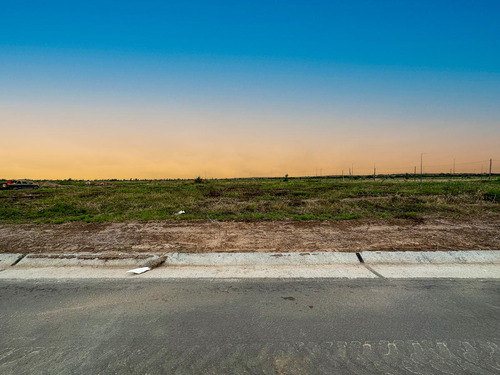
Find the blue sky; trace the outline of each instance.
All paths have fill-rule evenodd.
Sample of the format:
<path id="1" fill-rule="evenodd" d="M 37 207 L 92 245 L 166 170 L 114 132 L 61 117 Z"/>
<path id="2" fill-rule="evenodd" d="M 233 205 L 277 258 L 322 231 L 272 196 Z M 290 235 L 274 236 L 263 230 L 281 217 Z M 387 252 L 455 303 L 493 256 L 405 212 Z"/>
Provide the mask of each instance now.
<path id="1" fill-rule="evenodd" d="M 422 68 L 449 71 L 498 72 L 500 64 L 499 40 L 500 36 L 500 4 L 496 1 L 226 1 L 126 1 L 5 1 L 2 7 L 0 42 L 3 50 L 21 48 L 52 49 L 68 49 L 68 53 L 79 51 L 108 54 L 117 53 L 133 56 L 189 56 L 194 59 L 243 59 L 252 58 L 296 60 L 319 63 L 349 64 L 388 67 Z"/>
<path id="2" fill-rule="evenodd" d="M 394 149 L 405 136 L 419 143 L 414 149 L 400 148 L 402 166 L 411 165 L 421 149 L 438 159 L 456 157 L 468 147 L 462 159 L 481 160 L 494 152 L 499 145 L 500 95 L 500 1 L 126 1 L 3 1 L 0 16 L 0 104 L 5 134 L 17 142 L 24 139 L 31 148 L 44 134 L 28 130 L 43 127 L 48 130 L 47 144 L 72 144 L 74 150 L 101 151 L 99 128 L 109 137 L 119 128 L 125 129 L 128 137 L 144 139 L 136 149 L 156 147 L 158 139 L 187 141 L 204 144 L 211 129 L 220 136 L 182 156 L 176 149 L 141 160 L 140 165 L 153 163 L 148 176 L 188 177 L 199 172 L 198 163 L 215 176 L 244 175 L 266 175 L 276 173 L 304 174 L 317 167 L 338 171 L 354 156 L 366 153 L 355 162 L 370 169 L 375 159 L 388 169 L 398 167 L 391 161 L 397 153 L 387 153 L 375 148 L 367 153 L 367 147 L 374 138 Z M 109 152 L 116 156 L 99 176 L 116 172 L 120 177 L 144 173 L 139 166 L 130 169 L 118 144 Z M 42 170 L 67 174 L 74 170 L 80 154 L 72 152 L 72 165 L 53 167 L 51 158 L 37 166 Z M 314 139 L 340 135 L 343 145 L 333 144 L 340 154 L 316 147 Z M 272 155 L 263 161 L 251 152 L 262 140 Z M 9 173 L 34 174 L 23 162 L 16 162 Z M 222 167 L 221 148 L 237 156 L 234 162 Z M 68 131 L 78 134 L 85 129 L 93 129 L 81 145 Z M 290 172 L 286 166 L 297 162 L 289 149 L 294 149 L 304 165 Z M 248 142 L 248 149 L 234 150 L 233 142 Z M 174 166 L 161 164 L 162 158 L 175 159 Z M 88 170 L 80 170 L 80 176 L 95 176 Z"/>

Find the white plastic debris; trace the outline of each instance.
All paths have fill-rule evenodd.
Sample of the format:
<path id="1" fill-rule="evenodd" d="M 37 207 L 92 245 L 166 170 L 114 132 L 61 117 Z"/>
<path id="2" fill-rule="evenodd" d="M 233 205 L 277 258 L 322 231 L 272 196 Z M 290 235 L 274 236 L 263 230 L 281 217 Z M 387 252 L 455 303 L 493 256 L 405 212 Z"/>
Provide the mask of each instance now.
<path id="1" fill-rule="evenodd" d="M 185 214 L 185 211 L 183 210 L 179 211 L 174 214 L 177 215 Z"/>
<path id="2" fill-rule="evenodd" d="M 150 270 L 152 269 L 149 267 L 141 267 L 139 268 L 138 268 L 127 271 L 127 273 L 141 274 Z"/>

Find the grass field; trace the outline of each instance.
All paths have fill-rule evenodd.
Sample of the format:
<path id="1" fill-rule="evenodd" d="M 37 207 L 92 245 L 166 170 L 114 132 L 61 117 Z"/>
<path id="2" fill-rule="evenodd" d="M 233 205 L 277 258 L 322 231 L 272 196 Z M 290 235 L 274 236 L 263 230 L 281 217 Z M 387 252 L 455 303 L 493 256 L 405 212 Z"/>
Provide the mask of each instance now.
<path id="1" fill-rule="evenodd" d="M 96 222 L 108 222 L 158 220 L 186 220 L 205 219 L 226 221 L 231 220 L 353 220 L 361 218 L 421 220 L 430 217 L 448 217 L 456 219 L 468 219 L 490 217 L 497 220 L 500 215 L 500 178 L 496 177 L 489 179 L 476 177 L 463 179 L 425 178 L 422 183 L 411 179 L 381 179 L 374 181 L 370 179 L 344 180 L 328 178 L 288 179 L 247 179 L 198 181 L 192 180 L 116 181 L 97 181 L 87 184 L 83 181 L 41 181 L 41 189 L 22 191 L 0 191 L 0 223 L 7 224 L 30 223 L 61 223 L 73 221 Z M 174 215 L 181 210 L 186 211 L 184 215 Z"/>

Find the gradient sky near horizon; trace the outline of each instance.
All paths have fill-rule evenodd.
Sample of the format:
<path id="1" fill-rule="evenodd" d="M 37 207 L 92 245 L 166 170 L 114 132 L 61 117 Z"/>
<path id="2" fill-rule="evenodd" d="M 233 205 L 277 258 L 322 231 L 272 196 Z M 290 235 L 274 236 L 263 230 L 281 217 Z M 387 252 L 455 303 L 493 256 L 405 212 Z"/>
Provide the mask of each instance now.
<path id="1" fill-rule="evenodd" d="M 3 0 L 0 10 L 0 178 L 171 178 L 302 175 L 347 173 L 352 165 L 355 173 L 371 173 L 375 164 L 379 173 L 409 172 L 420 163 L 420 152 L 424 153 L 424 171 L 449 171 L 455 158 L 457 171 L 481 171 L 493 157 L 495 171 L 500 171 L 500 1 L 387 1 L 383 0 L 345 1 L 130 1 L 17 1 Z"/>

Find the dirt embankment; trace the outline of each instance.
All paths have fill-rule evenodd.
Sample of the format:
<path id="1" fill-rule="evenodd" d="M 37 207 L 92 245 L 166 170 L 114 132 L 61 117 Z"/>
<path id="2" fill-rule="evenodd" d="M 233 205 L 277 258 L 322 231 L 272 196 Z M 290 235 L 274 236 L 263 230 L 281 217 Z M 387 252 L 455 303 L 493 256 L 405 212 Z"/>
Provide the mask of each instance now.
<path id="1" fill-rule="evenodd" d="M 386 221 L 296 222 L 287 221 L 275 222 L 170 222 L 166 221 L 119 223 L 95 223 L 89 224 L 76 222 L 59 225 L 0 225 L 0 252 L 38 253 L 45 252 L 93 252 L 116 251 L 153 252 L 212 252 L 235 251 L 250 252 L 311 251 L 422 250 L 435 250 L 500 249 L 500 221 L 478 221 L 460 222 L 441 219 L 433 219 L 418 223 L 403 220 L 390 222 Z"/>

